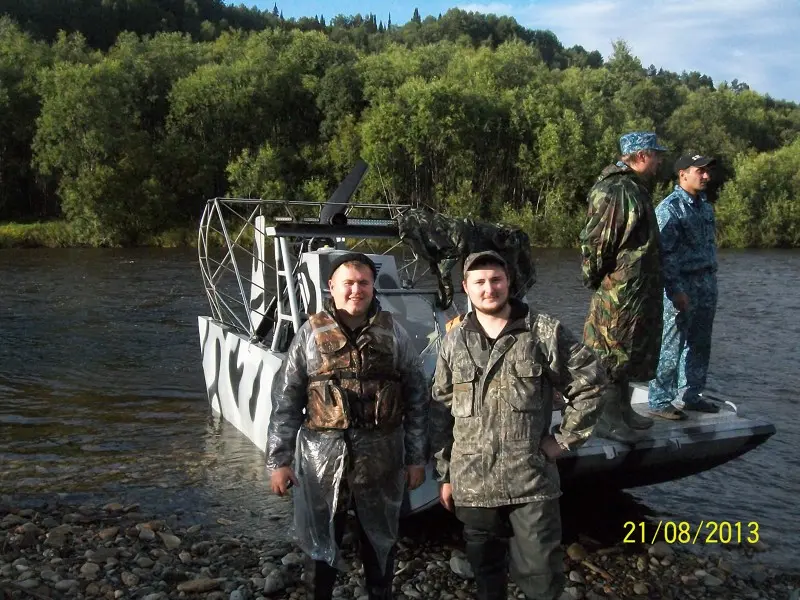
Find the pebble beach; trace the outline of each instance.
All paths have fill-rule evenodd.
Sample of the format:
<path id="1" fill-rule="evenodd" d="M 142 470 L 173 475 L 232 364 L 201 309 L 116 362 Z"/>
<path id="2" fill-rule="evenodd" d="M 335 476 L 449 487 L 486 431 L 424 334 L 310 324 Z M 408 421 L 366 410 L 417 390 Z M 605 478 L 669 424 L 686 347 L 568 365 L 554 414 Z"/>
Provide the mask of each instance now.
<path id="1" fill-rule="evenodd" d="M 98 506 L 67 504 L 54 500 L 33 508 L 23 508 L 8 501 L 0 502 L 0 596 L 3 600 L 21 598 L 87 598 L 163 600 L 178 598 L 202 598 L 213 600 L 305 599 L 306 593 L 303 577 L 305 559 L 301 551 L 285 540 L 270 540 L 228 533 L 225 518 L 211 524 L 187 523 L 183 514 L 156 515 L 143 512 L 138 504 L 109 503 Z M 665 599 L 800 600 L 800 572 L 779 571 L 757 561 L 767 544 L 688 548 L 659 541 L 654 544 L 603 544 L 584 535 L 565 545 L 564 571 L 568 581 L 562 600 L 631 599 L 661 598 Z M 474 598 L 474 582 L 458 532 L 447 526 L 438 530 L 424 524 L 404 525 L 397 555 L 394 597 L 399 600 L 412 599 L 468 600 Z M 349 539 L 346 535 L 335 598 L 367 600 L 362 569 Z M 511 584 L 508 599 L 525 597 Z"/>

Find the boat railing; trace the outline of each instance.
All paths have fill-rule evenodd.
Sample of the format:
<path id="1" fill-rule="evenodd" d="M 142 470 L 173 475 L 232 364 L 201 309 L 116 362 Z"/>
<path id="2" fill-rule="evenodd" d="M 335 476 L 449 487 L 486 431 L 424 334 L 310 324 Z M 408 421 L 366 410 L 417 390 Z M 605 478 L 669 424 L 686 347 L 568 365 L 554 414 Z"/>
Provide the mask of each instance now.
<path id="1" fill-rule="evenodd" d="M 274 351 L 282 351 L 305 319 L 308 300 L 301 291 L 299 267 L 301 253 L 324 246 L 361 251 L 372 254 L 392 254 L 396 256 L 398 272 L 405 290 L 414 289 L 429 272 L 429 267 L 421 262 L 414 251 L 400 240 L 397 217 L 411 205 L 268 200 L 235 198 L 214 198 L 207 201 L 198 230 L 198 255 L 203 282 L 213 318 L 249 337 L 251 341 L 265 343 Z M 326 223 L 320 222 L 320 216 L 326 209 L 335 215 Z"/>

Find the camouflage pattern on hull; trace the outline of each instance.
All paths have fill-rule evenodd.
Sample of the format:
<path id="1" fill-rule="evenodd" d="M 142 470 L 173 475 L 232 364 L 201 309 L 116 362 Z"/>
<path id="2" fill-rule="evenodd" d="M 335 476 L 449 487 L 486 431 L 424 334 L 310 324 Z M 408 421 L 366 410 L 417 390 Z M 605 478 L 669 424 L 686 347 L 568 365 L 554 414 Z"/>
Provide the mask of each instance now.
<path id="1" fill-rule="evenodd" d="M 648 380 L 655 375 L 661 340 L 663 299 L 657 222 L 647 188 L 635 172 L 621 162 L 606 168 L 590 192 L 587 224 L 581 233 L 583 285 L 595 291 L 584 330 L 584 343 L 597 353 L 612 380 Z"/>
<path id="2" fill-rule="evenodd" d="M 450 273 L 457 262 L 467 257 L 470 253 L 483 250 L 496 250 L 509 264 L 510 295 L 521 300 L 537 279 L 528 235 L 520 230 L 500 225 L 480 223 L 468 218 L 458 219 L 421 209 L 411 209 L 398 216 L 400 239 L 408 245 L 423 259 L 429 261 L 431 272 L 437 277 L 440 292 L 438 302 L 441 309 L 449 307 L 453 300 L 454 288 Z"/>

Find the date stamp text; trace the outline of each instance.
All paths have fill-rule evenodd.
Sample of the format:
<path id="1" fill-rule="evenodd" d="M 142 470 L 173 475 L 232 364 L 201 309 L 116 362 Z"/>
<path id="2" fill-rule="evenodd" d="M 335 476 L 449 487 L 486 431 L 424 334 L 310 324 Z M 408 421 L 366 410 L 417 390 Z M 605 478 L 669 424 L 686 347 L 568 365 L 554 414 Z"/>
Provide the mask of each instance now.
<path id="1" fill-rule="evenodd" d="M 698 524 L 685 521 L 659 520 L 651 524 L 641 521 L 637 522 L 629 521 L 624 523 L 625 535 L 622 543 L 648 543 L 653 544 L 661 538 L 668 544 L 755 544 L 759 542 L 759 524 L 754 521 L 747 522 L 739 521 L 702 521 Z M 652 534 L 646 529 L 652 529 L 652 525 L 657 526 Z"/>

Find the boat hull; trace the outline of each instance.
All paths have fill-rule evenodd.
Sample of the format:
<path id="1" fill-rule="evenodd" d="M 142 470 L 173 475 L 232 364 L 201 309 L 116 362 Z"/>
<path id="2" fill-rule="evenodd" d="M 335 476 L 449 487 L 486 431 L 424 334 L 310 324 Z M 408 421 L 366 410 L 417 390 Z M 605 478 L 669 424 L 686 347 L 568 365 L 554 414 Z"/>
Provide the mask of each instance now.
<path id="1" fill-rule="evenodd" d="M 597 487 L 605 489 L 623 489 L 666 482 L 704 471 L 729 461 L 757 447 L 775 433 L 774 425 L 757 417 L 742 416 L 730 404 L 717 414 L 691 413 L 688 421 L 675 422 L 658 419 L 645 440 L 632 447 L 614 441 L 593 437 L 578 449 L 559 458 L 558 464 L 563 489 Z M 284 354 L 272 351 L 260 344 L 252 343 L 245 335 L 209 317 L 201 316 L 198 321 L 201 344 L 203 370 L 211 409 L 249 438 L 260 451 L 265 452 L 271 406 L 270 395 L 273 381 L 284 359 Z M 419 488 L 406 494 L 403 505 L 404 514 L 426 510 L 438 503 L 438 485 L 433 476 L 433 466 L 428 464 L 426 482 Z M 646 413 L 647 388 L 634 384 L 632 406 L 641 413 Z M 560 412 L 553 412 L 552 427 L 558 427 L 560 420 Z"/>

